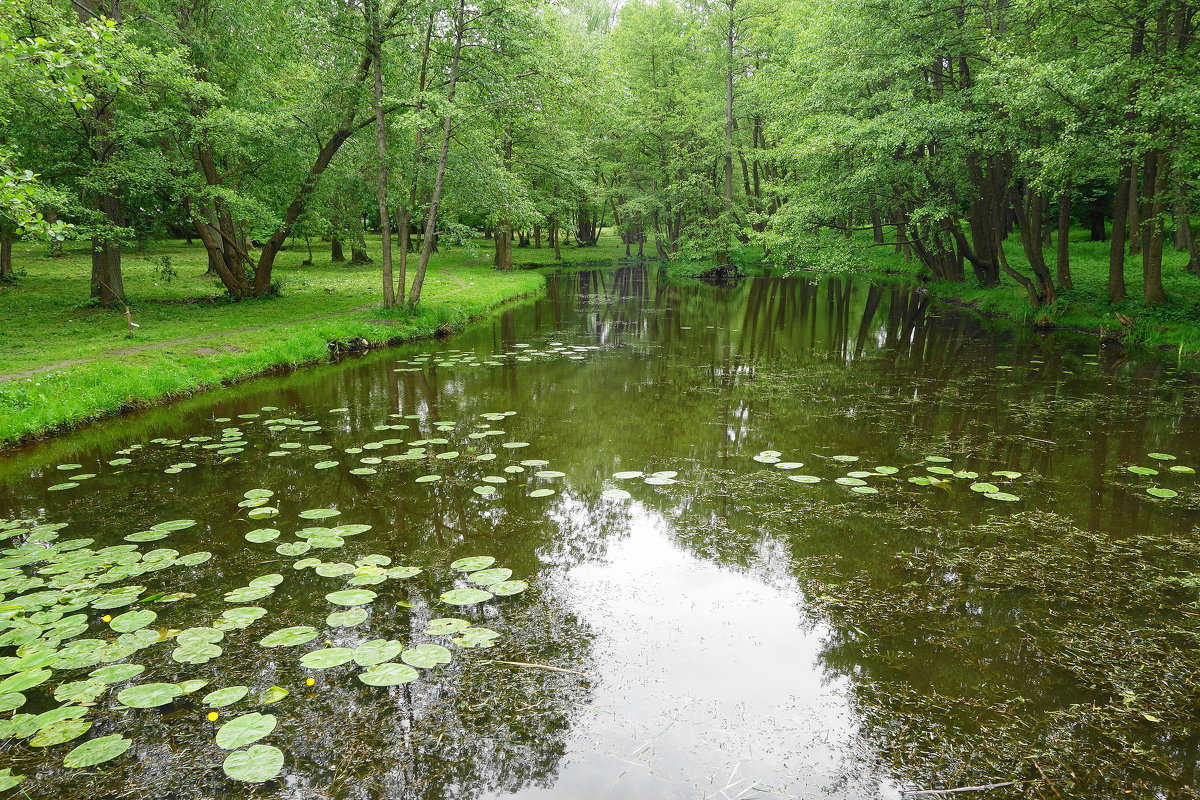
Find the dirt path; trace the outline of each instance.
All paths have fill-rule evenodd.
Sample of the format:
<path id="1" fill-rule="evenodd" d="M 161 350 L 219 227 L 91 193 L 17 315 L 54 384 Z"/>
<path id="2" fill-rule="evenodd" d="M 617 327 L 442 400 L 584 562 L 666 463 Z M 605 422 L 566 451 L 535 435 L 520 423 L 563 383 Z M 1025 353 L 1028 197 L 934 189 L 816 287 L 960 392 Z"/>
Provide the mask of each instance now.
<path id="1" fill-rule="evenodd" d="M 169 347 L 177 345 L 217 339 L 276 327 L 293 325 L 354 314 L 369 310 L 376 306 L 368 305 L 349 311 L 311 317 L 283 322 L 239 328 L 223 332 L 175 339 L 113 350 L 94 357 L 65 360 L 19 372 L 0 375 L 0 383 L 17 380 L 52 371 L 109 358 L 133 355 L 151 350 Z M 445 293 L 442 297 L 451 296 L 468 288 L 468 284 L 447 267 L 441 267 L 437 271 L 457 284 L 457 288 Z M 226 347 L 226 352 L 244 352 L 238 349 Z M 213 350 L 211 354 L 215 354 L 219 351 Z"/>

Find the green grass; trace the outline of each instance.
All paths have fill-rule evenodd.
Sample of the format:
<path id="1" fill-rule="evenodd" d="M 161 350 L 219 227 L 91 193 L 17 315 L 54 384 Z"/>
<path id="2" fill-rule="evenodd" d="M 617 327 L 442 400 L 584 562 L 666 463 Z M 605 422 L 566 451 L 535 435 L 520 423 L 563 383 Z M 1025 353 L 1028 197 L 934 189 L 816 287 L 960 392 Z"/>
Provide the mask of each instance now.
<path id="1" fill-rule="evenodd" d="M 327 245 L 315 252 L 315 264 L 301 265 L 307 254 L 299 247 L 281 253 L 274 274 L 283 286 L 279 297 L 235 303 L 225 300 L 216 279 L 203 277 L 206 261 L 202 247 L 174 241 L 156 243 L 151 253 L 127 253 L 124 262 L 125 289 L 137 328 L 130 336 L 123 311 L 100 310 L 87 302 L 90 257 L 85 245 L 69 246 L 61 257 L 49 258 L 44 244 L 21 244 L 14 249 L 15 285 L 0 287 L 0 324 L 5 332 L 0 375 L 11 375 L 72 361 L 84 361 L 0 383 L 0 445 L 70 427 L 117 411 L 139 407 L 258 374 L 277 366 L 301 364 L 328 359 L 330 343 L 361 339 L 377 344 L 431 336 L 440 326 L 458 327 L 512 298 L 541 291 L 545 277 L 530 271 L 497 272 L 491 268 L 489 243 L 445 248 L 432 259 L 419 310 L 383 310 L 380 306 L 379 239 L 368 241 L 375 263 L 358 266 L 329 262 Z M 562 248 L 564 263 L 616 257 L 624 248 L 614 243 L 595 248 Z M 516 249 L 513 260 L 553 263 L 552 250 Z M 160 271 L 162 257 L 169 257 L 177 277 L 167 281 Z M 191 342 L 174 341 L 194 337 L 213 337 Z"/>
<path id="2" fill-rule="evenodd" d="M 1135 322 L 1123 340 L 1128 343 L 1169 350 L 1183 358 L 1200 358 L 1200 277 L 1183 270 L 1188 257 L 1168 246 L 1164 254 L 1163 280 L 1168 302 L 1153 306 L 1143 304 L 1140 256 L 1126 258 L 1127 300 L 1111 304 L 1107 292 L 1109 242 L 1090 242 L 1088 231 L 1079 229 L 1071 230 L 1071 267 L 1074 289 L 1060 292 L 1057 302 L 1034 311 L 1025 290 L 1006 275 L 998 287 L 983 287 L 969 271 L 966 282 L 930 281 L 926 284 L 933 297 L 967 305 L 983 313 L 1005 317 L 1017 323 L 1078 330 L 1098 335 L 1102 329 L 1110 335 L 1124 330 L 1115 314 L 1123 314 Z M 921 267 L 915 259 L 907 261 L 890 246 L 871 246 L 869 234 L 861 234 L 848 242 L 839 235 L 827 235 L 805 252 L 824 255 L 837 271 L 896 274 L 920 277 Z M 1014 236 L 1004 244 L 1008 260 L 1015 269 L 1029 275 L 1028 262 Z M 1052 247 L 1046 250 L 1047 262 L 1054 271 L 1055 253 Z M 805 263 L 820 270 L 822 259 L 809 257 Z"/>

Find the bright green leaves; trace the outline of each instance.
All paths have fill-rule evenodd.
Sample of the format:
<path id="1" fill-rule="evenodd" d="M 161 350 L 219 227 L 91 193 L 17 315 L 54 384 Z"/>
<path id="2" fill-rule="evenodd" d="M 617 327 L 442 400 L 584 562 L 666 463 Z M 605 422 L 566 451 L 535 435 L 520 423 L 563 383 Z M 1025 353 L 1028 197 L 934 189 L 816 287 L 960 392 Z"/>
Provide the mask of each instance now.
<path id="1" fill-rule="evenodd" d="M 270 780 L 280 773 L 284 764 L 284 754 L 278 748 L 267 745 L 253 745 L 245 750 L 241 750 L 230 753 L 225 759 L 222 765 L 223 770 L 229 778 L 243 782 L 258 783 Z"/>
<path id="2" fill-rule="evenodd" d="M 295 626 L 278 630 L 262 638 L 259 643 L 265 647 L 291 647 L 307 643 L 317 636 L 318 632 L 315 628 L 308 626 Z"/>
<path id="3" fill-rule="evenodd" d="M 359 606 L 372 602 L 378 595 L 373 591 L 362 589 L 352 589 L 328 593 L 324 598 L 331 603 L 343 606 Z"/>
<path id="4" fill-rule="evenodd" d="M 131 687 L 124 690 L 118 694 L 118 701 L 131 708 L 150 708 L 165 705 L 185 693 L 179 685 L 171 683 L 150 683 Z"/>
<path id="5" fill-rule="evenodd" d="M 416 669 L 405 664 L 389 663 L 380 663 L 369 668 L 358 676 L 358 680 L 367 685 L 381 687 L 400 685 L 419 679 L 419 674 Z"/>
<path id="6" fill-rule="evenodd" d="M 224 724 L 216 733 L 215 740 L 218 747 L 229 750 L 236 749 L 260 740 L 276 729 L 277 719 L 274 715 L 252 712 L 236 718 Z"/>
<path id="7" fill-rule="evenodd" d="M 474 605 L 492 599 L 493 594 L 490 592 L 472 588 L 459 588 L 442 593 L 441 596 L 442 601 L 452 605 L 461 606 Z"/>
<path id="8" fill-rule="evenodd" d="M 124 754 L 132 746 L 132 741 L 118 734 L 112 734 L 87 741 L 71 750 L 64 758 L 63 762 L 66 767 L 74 769 L 85 768 L 110 761 Z"/>
<path id="9" fill-rule="evenodd" d="M 404 650 L 401 654 L 401 660 L 408 665 L 424 669 L 429 669 L 442 664 L 447 664 L 451 662 L 452 658 L 450 651 L 440 645 L 428 644 L 423 644 Z"/>

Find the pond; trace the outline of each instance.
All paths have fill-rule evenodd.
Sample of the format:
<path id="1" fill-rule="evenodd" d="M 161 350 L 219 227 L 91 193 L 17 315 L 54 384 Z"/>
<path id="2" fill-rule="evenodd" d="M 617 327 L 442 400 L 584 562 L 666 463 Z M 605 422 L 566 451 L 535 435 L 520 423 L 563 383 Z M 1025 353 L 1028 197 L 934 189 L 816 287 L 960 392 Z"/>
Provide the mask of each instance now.
<path id="1" fill-rule="evenodd" d="M 159 798 L 899 798 L 904 791 L 1001 784 L 988 797 L 1196 796 L 1198 694 L 1200 379 L 1166 360 L 1062 334 L 1032 334 L 933 303 L 916 287 L 832 277 L 750 278 L 729 289 L 669 282 L 646 264 L 554 274 L 547 293 L 454 336 L 261 379 L 89 427 L 0 458 L 3 618 L 0 658 L 0 782 L 13 796 Z"/>

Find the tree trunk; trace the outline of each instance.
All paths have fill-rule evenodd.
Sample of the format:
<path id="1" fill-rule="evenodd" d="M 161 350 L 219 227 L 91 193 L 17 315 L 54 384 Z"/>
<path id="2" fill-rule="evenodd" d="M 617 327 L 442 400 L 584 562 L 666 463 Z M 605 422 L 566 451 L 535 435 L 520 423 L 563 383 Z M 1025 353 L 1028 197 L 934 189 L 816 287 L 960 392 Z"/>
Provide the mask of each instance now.
<path id="1" fill-rule="evenodd" d="M 1142 217 L 1143 292 L 1145 304 L 1157 304 L 1166 300 L 1161 273 L 1164 243 L 1164 232 L 1163 215 L 1166 191 L 1166 161 L 1164 151 L 1153 149 L 1146 153 L 1144 167 L 1144 189 L 1146 193 L 1146 202 Z"/>
<path id="2" fill-rule="evenodd" d="M 533 233 L 534 249 L 541 249 L 542 245 L 542 230 L 540 224 L 534 224 L 533 229 Z"/>
<path id="3" fill-rule="evenodd" d="M 1051 275 L 1045 261 L 1043 249 L 1044 218 L 1046 207 L 1046 198 L 1040 193 L 1028 185 L 1016 193 L 1014 204 L 1021 243 L 1034 277 L 1037 299 L 1035 306 L 1056 301 L 1057 295 Z"/>
<path id="4" fill-rule="evenodd" d="M 1061 290 L 1069 290 L 1073 288 L 1070 269 L 1070 256 L 1069 252 L 1071 213 L 1071 190 L 1069 185 L 1060 198 L 1058 218 L 1057 265 L 1057 273 L 1058 285 Z"/>
<path id="5" fill-rule="evenodd" d="M 1117 184 L 1114 206 L 1112 230 L 1110 241 L 1108 291 L 1110 301 L 1117 302 L 1125 299 L 1127 294 L 1124 271 L 1126 224 L 1127 226 L 1130 189 L 1130 171 L 1126 166 L 1122 165 Z"/>
<path id="6" fill-rule="evenodd" d="M 453 120 L 451 113 L 456 92 L 462 48 L 465 32 L 465 0 L 458 0 L 454 28 L 455 38 L 447 88 L 447 106 L 443 118 L 441 144 L 432 193 L 424 227 L 421 252 L 408 301 L 415 306 L 420 300 L 421 292 L 433 246 L 437 217 L 443 191 L 447 157 L 451 138 Z"/>
<path id="7" fill-rule="evenodd" d="M 1129 247 L 1128 251 L 1129 255 L 1140 255 L 1142 245 L 1141 230 L 1141 208 L 1139 178 L 1139 166 L 1134 162 L 1130 163 L 1130 191 L 1128 201 L 1128 227 Z"/>
<path id="8" fill-rule="evenodd" d="M 330 258 L 333 263 L 342 262 L 346 261 L 344 253 L 342 240 L 336 236 L 331 238 Z"/>
<path id="9" fill-rule="evenodd" d="M 360 224 L 355 227 L 351 240 L 351 264 L 357 265 L 373 262 L 367 251 L 364 232 Z"/>
<path id="10" fill-rule="evenodd" d="M 0 229 L 0 286 L 13 282 L 12 252 L 12 248 L 14 236 L 13 232 L 3 225 Z"/>
<path id="11" fill-rule="evenodd" d="M 370 32 L 370 46 L 373 63 L 373 91 L 377 165 L 377 203 L 381 226 L 383 302 L 385 308 L 393 307 L 396 301 L 393 277 L 391 226 L 387 195 L 388 179 L 388 157 L 386 135 L 386 124 L 383 103 L 382 36 L 379 0 L 367 0 L 365 8 L 369 18 Z"/>
<path id="12" fill-rule="evenodd" d="M 513 233 L 511 224 L 501 223 L 497 228 L 493 237 L 495 250 L 493 262 L 495 269 L 507 271 L 513 269 L 512 250 Z"/>

